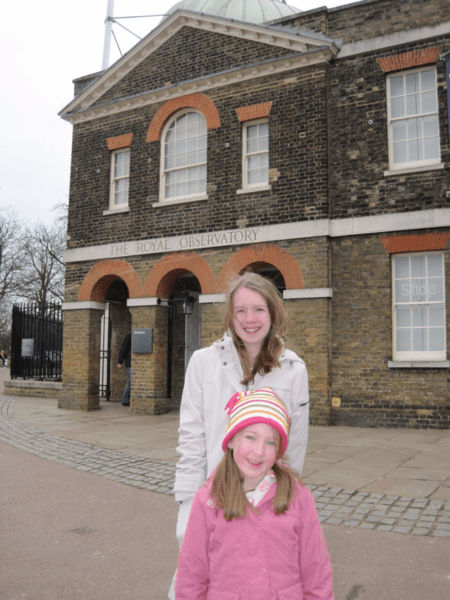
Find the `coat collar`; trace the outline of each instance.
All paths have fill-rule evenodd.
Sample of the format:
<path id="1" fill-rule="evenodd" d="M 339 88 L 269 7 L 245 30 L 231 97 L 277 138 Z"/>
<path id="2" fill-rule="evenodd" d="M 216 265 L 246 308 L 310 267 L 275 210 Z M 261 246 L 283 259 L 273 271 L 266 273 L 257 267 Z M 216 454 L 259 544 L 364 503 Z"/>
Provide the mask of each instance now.
<path id="1" fill-rule="evenodd" d="M 259 494 L 259 498 L 256 504 L 256 508 L 261 507 L 268 502 L 272 501 L 275 495 L 277 485 L 276 478 L 275 481 L 271 484 L 266 492 L 262 494 Z M 214 469 L 206 481 L 202 488 L 203 492 L 202 495 L 208 506 L 214 508 L 214 503 L 209 494 L 212 486 L 212 483 L 216 469 Z M 266 479 L 265 477 L 259 485 L 257 489 L 261 486 Z M 249 511 L 250 513 L 253 511 Z"/>
<path id="2" fill-rule="evenodd" d="M 245 388 L 241 382 L 244 376 L 237 350 L 231 336 L 225 333 L 222 339 L 214 343 L 213 346 L 217 349 L 222 368 L 235 391 L 243 391 Z"/>
<path id="3" fill-rule="evenodd" d="M 241 382 L 244 376 L 238 353 L 232 338 L 227 332 L 221 339 L 213 343 L 213 345 L 217 350 L 222 367 L 233 388 L 237 391 L 243 391 L 245 388 Z M 280 363 L 287 362 L 293 363 L 296 362 L 303 362 L 294 351 L 286 349 L 283 341 L 283 351 L 280 357 Z"/>

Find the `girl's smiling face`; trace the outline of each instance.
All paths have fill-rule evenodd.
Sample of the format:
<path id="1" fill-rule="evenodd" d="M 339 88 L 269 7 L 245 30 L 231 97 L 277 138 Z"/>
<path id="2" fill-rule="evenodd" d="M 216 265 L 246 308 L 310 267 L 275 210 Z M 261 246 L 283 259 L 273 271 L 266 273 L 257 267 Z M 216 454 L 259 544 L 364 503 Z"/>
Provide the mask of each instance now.
<path id="1" fill-rule="evenodd" d="M 228 447 L 232 449 L 235 462 L 244 477 L 244 492 L 254 490 L 267 473 L 272 467 L 276 461 L 277 452 L 279 443 L 279 434 L 269 425 L 265 423 L 258 423 L 249 426 L 239 431 L 229 442 Z"/>
<path id="2" fill-rule="evenodd" d="M 233 299 L 234 319 L 234 328 L 236 333 L 244 343 L 251 357 L 255 358 L 259 352 L 263 341 L 269 331 L 271 324 L 271 320 L 267 302 L 260 293 L 241 286 L 236 292 Z"/>

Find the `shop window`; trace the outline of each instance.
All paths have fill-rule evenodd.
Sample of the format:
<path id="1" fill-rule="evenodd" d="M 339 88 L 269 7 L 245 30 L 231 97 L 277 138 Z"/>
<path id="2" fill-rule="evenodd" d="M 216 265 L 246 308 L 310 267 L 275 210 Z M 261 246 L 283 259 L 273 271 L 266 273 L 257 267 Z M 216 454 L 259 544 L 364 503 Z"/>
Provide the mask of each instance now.
<path id="1" fill-rule="evenodd" d="M 390 169 L 395 170 L 423 167 L 440 164 L 440 145 L 436 69 L 428 67 L 420 69 L 390 74 L 387 79 L 389 142 L 389 155 Z"/>
<path id="2" fill-rule="evenodd" d="M 397 254 L 392 256 L 393 266 L 393 356 L 395 361 L 437 361 L 446 360 L 446 329 L 445 308 L 444 253 L 431 252 L 427 253 Z"/>
<path id="3" fill-rule="evenodd" d="M 113 151 L 111 157 L 111 169 L 110 192 L 110 210 L 118 210 L 128 207 L 129 179 L 130 157 L 130 150 L 127 148 Z"/>
<path id="4" fill-rule="evenodd" d="M 163 132 L 162 141 L 161 180 L 160 201 L 169 201 L 192 200 L 206 198 L 207 164 L 207 127 L 205 119 L 201 113 L 191 110 L 178 113 L 169 121 Z"/>
<path id="5" fill-rule="evenodd" d="M 242 170 L 243 176 L 242 191 L 253 191 L 257 189 L 267 189 L 269 186 L 269 124 L 267 119 L 260 119 L 262 120 L 250 121 L 243 124 L 243 163 Z"/>

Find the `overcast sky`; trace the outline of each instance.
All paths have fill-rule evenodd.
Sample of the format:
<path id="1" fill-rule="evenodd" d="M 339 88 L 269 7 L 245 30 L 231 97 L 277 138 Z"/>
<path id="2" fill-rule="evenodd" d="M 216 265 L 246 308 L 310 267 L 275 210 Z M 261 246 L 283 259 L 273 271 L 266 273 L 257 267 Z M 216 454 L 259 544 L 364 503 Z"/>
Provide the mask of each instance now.
<path id="1" fill-rule="evenodd" d="M 2 80 L 0 103 L 2 119 L 0 153 L 0 208 L 12 206 L 22 219 L 31 223 L 40 219 L 49 224 L 54 218 L 53 206 L 68 200 L 69 186 L 72 125 L 59 117 L 58 113 L 73 97 L 73 79 L 102 70 L 102 64 L 107 0 L 17 0 L 3 4 L 0 26 L 0 49 Z M 114 17 L 161 14 L 175 4 L 177 0 L 114 0 Z M 161 17 L 120 20 L 124 26 L 143 37 L 158 25 Z M 287 3 L 301 10 L 308 10 L 326 5 L 330 8 L 350 3 L 342 0 L 291 0 Z M 113 28 L 123 54 L 139 40 L 115 24 Z M 113 39 L 111 45 L 110 65 L 121 57 Z"/>

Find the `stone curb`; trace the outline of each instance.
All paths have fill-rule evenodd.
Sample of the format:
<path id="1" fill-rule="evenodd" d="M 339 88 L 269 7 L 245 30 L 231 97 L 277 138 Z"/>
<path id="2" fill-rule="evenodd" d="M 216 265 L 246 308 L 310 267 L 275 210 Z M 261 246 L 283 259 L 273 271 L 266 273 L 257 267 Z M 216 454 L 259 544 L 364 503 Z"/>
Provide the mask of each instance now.
<path id="1" fill-rule="evenodd" d="M 145 458 L 102 448 L 98 446 L 51 435 L 13 418 L 13 407 L 16 397 L 0 395 L 0 440 L 22 450 L 44 458 L 125 484 L 163 494 L 172 495 L 176 467 L 172 462 Z M 446 501 L 368 493 L 316 485 L 308 485 L 314 496 L 319 517 L 321 522 L 347 526 L 421 536 L 446 537 L 450 538 L 450 501 Z"/>

